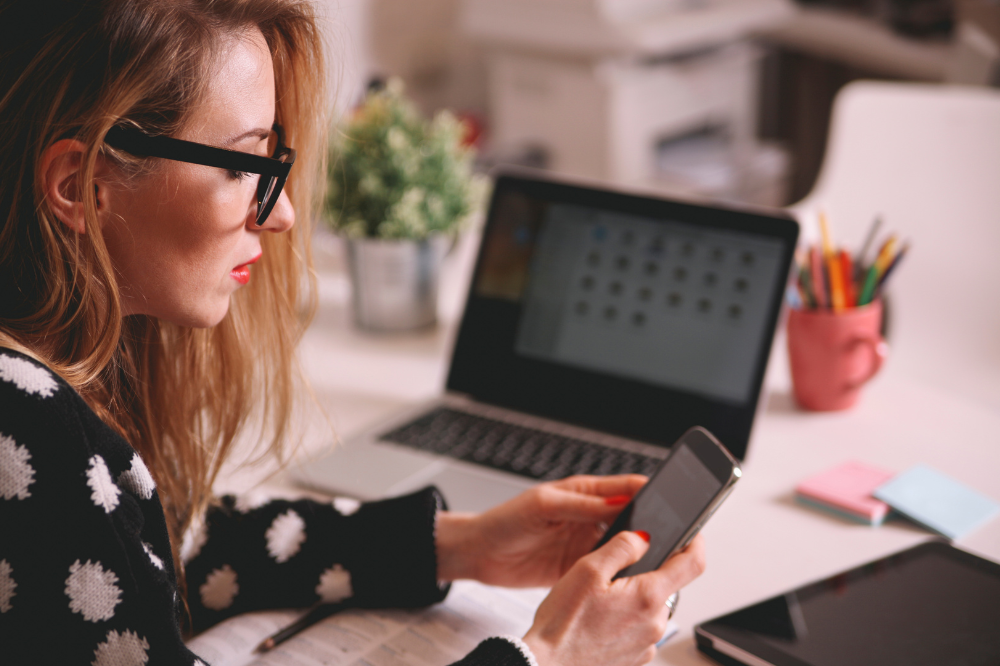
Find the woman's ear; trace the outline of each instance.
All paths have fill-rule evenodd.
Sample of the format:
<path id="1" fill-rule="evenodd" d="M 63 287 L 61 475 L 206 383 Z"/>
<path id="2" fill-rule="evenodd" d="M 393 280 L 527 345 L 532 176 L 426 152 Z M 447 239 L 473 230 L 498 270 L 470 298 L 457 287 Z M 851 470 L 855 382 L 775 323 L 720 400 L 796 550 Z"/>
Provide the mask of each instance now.
<path id="1" fill-rule="evenodd" d="M 83 158 L 86 147 L 82 142 L 72 139 L 63 139 L 49 146 L 42 154 L 39 170 L 43 195 L 54 215 L 69 228 L 80 234 L 86 233 L 85 217 L 83 203 L 83 194 L 79 177 Z M 99 209 L 106 208 L 106 192 L 95 182 L 96 193 Z"/>

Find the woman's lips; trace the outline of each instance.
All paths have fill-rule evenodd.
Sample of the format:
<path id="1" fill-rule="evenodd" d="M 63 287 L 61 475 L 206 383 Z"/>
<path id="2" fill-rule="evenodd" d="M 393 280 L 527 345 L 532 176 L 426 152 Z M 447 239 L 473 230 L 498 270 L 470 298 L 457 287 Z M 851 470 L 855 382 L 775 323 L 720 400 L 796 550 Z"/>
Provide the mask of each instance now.
<path id="1" fill-rule="evenodd" d="M 232 278 L 242 285 L 246 285 L 250 279 L 250 270 L 249 266 L 259 260 L 262 254 L 258 254 L 258 255 L 246 263 L 233 268 L 230 274 Z"/>

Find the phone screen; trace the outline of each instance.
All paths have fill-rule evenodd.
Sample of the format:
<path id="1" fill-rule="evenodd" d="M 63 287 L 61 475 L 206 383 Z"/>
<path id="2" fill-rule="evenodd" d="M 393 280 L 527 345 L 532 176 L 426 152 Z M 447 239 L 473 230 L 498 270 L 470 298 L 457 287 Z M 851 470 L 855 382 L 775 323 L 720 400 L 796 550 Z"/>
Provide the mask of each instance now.
<path id="1" fill-rule="evenodd" d="M 673 551 L 688 530 L 708 507 L 724 485 L 682 439 L 677 445 L 669 458 L 620 516 L 602 540 L 601 544 L 618 532 L 624 530 L 645 530 L 650 536 L 650 548 L 641 560 L 620 572 L 617 577 L 636 575 L 656 569 Z"/>

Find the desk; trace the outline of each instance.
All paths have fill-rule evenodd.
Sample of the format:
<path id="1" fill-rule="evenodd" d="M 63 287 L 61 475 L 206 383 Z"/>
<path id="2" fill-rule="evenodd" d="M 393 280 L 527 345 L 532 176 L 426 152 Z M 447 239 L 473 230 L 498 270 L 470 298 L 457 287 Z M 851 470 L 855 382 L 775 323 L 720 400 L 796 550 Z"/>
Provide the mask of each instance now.
<path id="1" fill-rule="evenodd" d="M 966 403 L 936 389 L 894 378 L 891 361 L 852 411 L 830 414 L 811 414 L 797 410 L 790 396 L 783 341 L 778 340 L 769 373 L 770 401 L 754 428 L 743 480 L 705 529 L 709 565 L 704 575 L 684 590 L 676 618 L 682 631 L 661 650 L 654 664 L 708 664 L 696 651 L 691 629 L 696 623 L 796 586 L 910 546 L 928 538 L 927 533 L 903 522 L 890 522 L 877 529 L 853 524 L 795 505 L 791 495 L 797 480 L 853 457 L 899 471 L 919 462 L 928 464 L 996 498 L 1000 496 L 1000 414 L 984 406 Z M 303 343 L 302 354 L 321 401 L 329 411 L 341 435 L 346 437 L 405 403 L 430 397 L 442 390 L 451 344 L 478 242 L 472 234 L 464 239 L 445 270 L 440 326 L 433 331 L 400 337 L 374 337 L 355 331 L 350 324 L 348 283 L 333 252 L 321 260 L 321 311 Z M 995 520 L 960 542 L 959 546 L 1000 562 L 1000 520 Z M 315 453 L 325 442 L 309 442 L 306 448 Z M 270 482 L 280 489 L 279 478 Z"/>

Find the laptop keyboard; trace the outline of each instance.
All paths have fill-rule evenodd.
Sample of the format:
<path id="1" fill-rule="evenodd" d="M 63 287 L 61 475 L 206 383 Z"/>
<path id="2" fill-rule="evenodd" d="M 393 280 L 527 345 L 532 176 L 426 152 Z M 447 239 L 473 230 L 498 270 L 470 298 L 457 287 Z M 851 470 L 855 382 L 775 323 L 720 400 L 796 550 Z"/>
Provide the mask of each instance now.
<path id="1" fill-rule="evenodd" d="M 438 408 L 380 437 L 384 440 L 484 465 L 539 480 L 554 480 L 577 474 L 607 475 L 625 473 L 651 474 L 659 463 L 658 459 L 589 442 L 446 408 Z"/>

